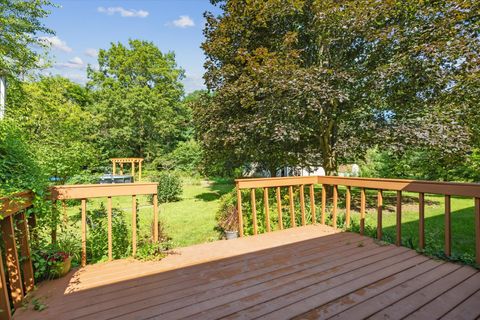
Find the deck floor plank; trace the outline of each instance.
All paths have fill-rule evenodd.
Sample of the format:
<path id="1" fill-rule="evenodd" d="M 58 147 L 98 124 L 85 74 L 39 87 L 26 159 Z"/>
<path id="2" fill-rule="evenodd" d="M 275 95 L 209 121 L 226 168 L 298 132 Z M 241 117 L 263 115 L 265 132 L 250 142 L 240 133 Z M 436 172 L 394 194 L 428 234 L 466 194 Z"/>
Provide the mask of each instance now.
<path id="1" fill-rule="evenodd" d="M 18 320 L 35 319 L 96 319 L 217 319 L 221 318 L 238 319 L 319 319 L 334 318 L 345 319 L 382 318 L 386 317 L 420 319 L 427 316 L 466 319 L 473 319 L 480 316 L 480 272 L 473 268 L 430 259 L 406 248 L 380 244 L 370 238 L 319 225 L 293 228 L 229 241 L 220 241 L 181 248 L 161 261 L 141 262 L 130 259 L 92 265 L 71 272 L 67 277 L 42 283 L 28 298 L 34 298 L 48 306 L 43 312 L 34 311 L 31 305 L 16 311 L 13 318 Z"/>

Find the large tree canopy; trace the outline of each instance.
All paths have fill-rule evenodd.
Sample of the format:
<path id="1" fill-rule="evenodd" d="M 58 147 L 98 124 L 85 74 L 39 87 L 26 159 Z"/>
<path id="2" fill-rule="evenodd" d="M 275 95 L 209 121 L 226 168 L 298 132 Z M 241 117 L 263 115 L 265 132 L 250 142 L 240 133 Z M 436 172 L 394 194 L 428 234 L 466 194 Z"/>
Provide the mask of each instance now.
<path id="1" fill-rule="evenodd" d="M 44 25 L 42 20 L 50 13 L 45 8 L 52 5 L 50 1 L 46 0 L 31 0 L 27 1 L 11 0 L 0 0 L 0 76 L 6 76 L 17 77 L 37 67 L 39 63 L 39 54 L 34 47 L 43 47 L 49 45 L 39 35 L 39 33 L 48 34 L 54 33 Z"/>
<path id="2" fill-rule="evenodd" d="M 211 1 L 224 10 L 218 18 L 207 12 L 206 40 L 202 46 L 207 56 L 205 79 L 208 87 L 216 94 L 196 108 L 197 124 L 208 154 L 241 164 L 247 161 L 259 162 L 271 170 L 284 165 L 305 165 L 322 164 L 328 173 L 334 172 L 339 163 L 363 156 L 367 148 L 378 143 L 401 151 L 405 146 L 438 149 L 446 154 L 464 152 L 471 137 L 471 127 L 465 119 L 479 109 L 472 91 L 478 90 L 479 52 L 479 4 L 472 0 L 425 1 L 327 0 L 253 0 Z M 460 103 L 451 100 L 458 90 L 470 97 Z"/>
<path id="3" fill-rule="evenodd" d="M 171 151 L 182 136 L 182 131 L 187 123 L 189 113 L 180 101 L 183 94 L 183 87 L 180 81 L 183 76 L 183 71 L 176 65 L 174 53 L 162 53 L 153 43 L 139 40 L 130 40 L 127 47 L 120 43 L 114 44 L 107 50 L 100 50 L 98 58 L 99 66 L 98 71 L 89 67 L 88 74 L 90 80 L 88 84 L 93 90 L 95 105 L 95 112 L 100 118 L 101 145 L 109 156 L 137 156 L 151 159 L 161 153 Z"/>
<path id="4" fill-rule="evenodd" d="M 60 178 L 60 182 L 65 182 L 65 180 L 87 167 L 93 167 L 98 163 L 97 154 L 93 144 L 97 136 L 95 129 L 96 119 L 88 110 L 91 103 L 89 94 L 85 88 L 64 78 L 58 77 L 42 77 L 39 81 L 24 82 L 9 95 L 9 101 L 8 117 L 17 123 L 28 138 L 28 142 L 33 148 L 37 154 L 37 158 L 47 174 Z"/>

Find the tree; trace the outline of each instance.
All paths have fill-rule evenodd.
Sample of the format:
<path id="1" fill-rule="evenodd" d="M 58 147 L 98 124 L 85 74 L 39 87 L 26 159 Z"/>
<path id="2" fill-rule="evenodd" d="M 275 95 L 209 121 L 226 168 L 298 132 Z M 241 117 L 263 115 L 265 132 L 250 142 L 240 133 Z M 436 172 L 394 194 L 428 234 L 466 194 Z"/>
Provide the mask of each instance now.
<path id="1" fill-rule="evenodd" d="M 128 46 L 118 43 L 112 43 L 108 50 L 100 50 L 98 58 L 99 70 L 88 69 L 89 80 L 88 85 L 94 91 L 94 113 L 99 116 L 101 137 L 100 144 L 109 156 L 125 157 L 132 156 L 144 157 L 151 160 L 160 154 L 168 152 L 174 149 L 176 142 L 182 138 L 182 130 L 188 125 L 189 119 L 188 111 L 181 102 L 183 87 L 180 81 L 183 76 L 183 70 L 177 67 L 174 54 L 171 52 L 164 54 L 151 42 L 136 40 L 129 40 Z"/>
<path id="2" fill-rule="evenodd" d="M 15 78 L 39 66 L 39 52 L 33 47 L 44 47 L 48 45 L 42 38 L 37 36 L 38 33 L 53 34 L 53 31 L 44 26 L 43 19 L 49 15 L 49 11 L 44 8 L 52 6 L 51 2 L 47 0 L 20 1 L 16 0 L 0 0 L 0 76 L 7 76 Z"/>
<path id="3" fill-rule="evenodd" d="M 464 153 L 470 144 L 471 136 L 465 119 L 465 107 L 461 108 L 453 102 L 447 110 L 443 107 L 455 88 L 472 92 L 472 87 L 462 89 L 462 81 L 475 72 L 478 76 L 479 28 L 479 5 L 474 1 L 354 1 L 301 0 L 285 2 L 280 0 L 254 1 L 231 0 L 227 1 L 212 0 L 213 4 L 219 5 L 224 11 L 218 18 L 207 12 L 206 39 L 202 46 L 207 56 L 205 80 L 209 89 L 215 91 L 210 103 L 203 108 L 196 108 L 199 131 L 208 153 L 216 153 L 237 163 L 259 162 L 272 171 L 282 165 L 303 165 L 322 164 L 328 174 L 335 172 L 339 163 L 363 157 L 367 149 L 376 144 L 400 151 L 410 146 Z M 468 107 L 478 110 L 477 106 L 469 102 Z"/>
<path id="4" fill-rule="evenodd" d="M 91 102 L 89 92 L 83 87 L 57 75 L 56 77 L 42 77 L 37 81 L 21 83 L 21 91 L 15 91 L 9 98 L 9 118 L 15 121 L 18 125 L 28 136 L 28 141 L 36 152 L 41 166 L 48 175 L 60 178 L 60 183 L 64 182 L 70 177 L 79 172 L 86 167 L 94 166 L 97 162 L 97 153 L 93 144 L 96 137 L 95 128 L 96 118 L 87 110 Z"/>

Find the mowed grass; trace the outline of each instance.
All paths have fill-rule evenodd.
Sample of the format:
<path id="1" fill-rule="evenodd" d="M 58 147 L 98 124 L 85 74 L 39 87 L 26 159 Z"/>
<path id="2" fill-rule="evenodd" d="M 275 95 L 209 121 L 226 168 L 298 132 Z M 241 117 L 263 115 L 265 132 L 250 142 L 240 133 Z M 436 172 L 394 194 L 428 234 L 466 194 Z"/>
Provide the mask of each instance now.
<path id="1" fill-rule="evenodd" d="M 171 239 L 172 245 L 175 247 L 187 246 L 219 239 L 221 235 L 215 228 L 217 224 L 215 217 L 218 210 L 221 196 L 233 189 L 233 185 L 226 183 L 219 184 L 205 181 L 195 181 L 183 183 L 183 191 L 179 201 L 159 204 L 159 219 L 162 224 L 164 234 Z M 153 219 L 153 207 L 147 196 L 136 196 L 138 211 L 138 223 L 139 233 L 145 235 L 151 234 L 151 227 Z M 112 207 L 120 209 L 124 212 L 127 225 L 130 231 L 132 219 L 132 196 L 112 197 Z M 102 204 L 106 207 L 106 199 L 100 198 L 87 200 L 87 210 L 99 208 Z M 68 216 L 79 215 L 80 207 L 78 204 L 67 209 Z M 79 231 L 81 225 L 77 222 Z"/>

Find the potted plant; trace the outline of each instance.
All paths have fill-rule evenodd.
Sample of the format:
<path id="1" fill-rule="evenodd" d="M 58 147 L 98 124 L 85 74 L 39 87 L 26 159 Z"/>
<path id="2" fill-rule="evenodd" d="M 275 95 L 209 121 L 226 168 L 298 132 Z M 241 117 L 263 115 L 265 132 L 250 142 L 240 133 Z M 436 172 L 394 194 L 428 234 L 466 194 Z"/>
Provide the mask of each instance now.
<path id="1" fill-rule="evenodd" d="M 229 207 L 228 207 L 222 221 L 220 222 L 221 226 L 224 231 L 226 239 L 229 240 L 234 239 L 238 237 L 238 212 L 236 207 L 235 206 L 231 206 Z"/>
<path id="2" fill-rule="evenodd" d="M 47 253 L 46 253 L 44 257 L 47 263 L 48 267 L 48 277 L 51 279 L 59 278 L 64 276 L 70 271 L 71 267 L 72 256 L 64 251 L 52 251 Z"/>

